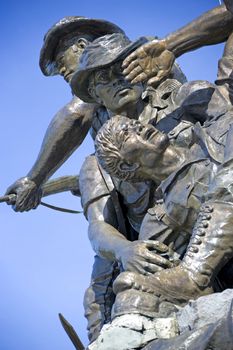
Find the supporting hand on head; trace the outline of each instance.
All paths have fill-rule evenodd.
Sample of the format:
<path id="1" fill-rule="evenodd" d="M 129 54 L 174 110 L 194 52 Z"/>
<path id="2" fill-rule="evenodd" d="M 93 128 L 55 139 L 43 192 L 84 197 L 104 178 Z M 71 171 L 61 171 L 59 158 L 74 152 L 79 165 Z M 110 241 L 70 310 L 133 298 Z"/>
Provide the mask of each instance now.
<path id="1" fill-rule="evenodd" d="M 166 49 L 165 40 L 154 40 L 140 47 L 126 58 L 123 62 L 123 73 L 126 77 L 132 83 L 145 82 L 149 85 L 157 86 L 162 80 L 168 76 L 172 68 L 175 58 L 174 54 L 170 51 Z"/>

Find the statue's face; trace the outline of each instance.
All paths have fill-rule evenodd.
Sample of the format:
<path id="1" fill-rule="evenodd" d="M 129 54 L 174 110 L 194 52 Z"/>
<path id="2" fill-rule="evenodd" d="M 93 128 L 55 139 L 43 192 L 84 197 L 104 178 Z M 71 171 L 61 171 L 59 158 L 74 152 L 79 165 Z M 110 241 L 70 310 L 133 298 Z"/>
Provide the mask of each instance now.
<path id="1" fill-rule="evenodd" d="M 155 167 L 158 161 L 163 155 L 164 150 L 166 149 L 169 142 L 168 136 L 154 128 L 151 124 L 143 125 L 138 121 L 132 121 L 126 126 L 123 125 L 122 130 L 125 134 L 125 141 L 122 146 L 120 151 L 122 156 L 126 163 L 133 164 L 139 164 L 141 168 L 153 170 Z"/>
<path id="2" fill-rule="evenodd" d="M 95 72 L 92 78 L 92 82 L 95 87 L 95 95 L 97 99 L 97 102 L 102 104 L 111 111 L 115 113 L 119 113 L 124 112 L 124 110 L 127 105 L 134 104 L 139 100 L 143 91 L 143 87 L 141 83 L 132 85 L 125 79 L 122 73 L 121 66 L 123 61 L 120 61 L 109 67 L 99 70 Z"/>
<path id="3" fill-rule="evenodd" d="M 77 70 L 80 58 L 81 55 L 84 49 L 88 44 L 90 42 L 86 39 L 81 37 L 76 39 L 74 43 L 67 48 L 63 50 L 60 50 L 56 56 L 56 62 L 59 73 L 59 74 L 63 76 L 65 80 L 69 83 L 70 82 L 74 72 Z"/>

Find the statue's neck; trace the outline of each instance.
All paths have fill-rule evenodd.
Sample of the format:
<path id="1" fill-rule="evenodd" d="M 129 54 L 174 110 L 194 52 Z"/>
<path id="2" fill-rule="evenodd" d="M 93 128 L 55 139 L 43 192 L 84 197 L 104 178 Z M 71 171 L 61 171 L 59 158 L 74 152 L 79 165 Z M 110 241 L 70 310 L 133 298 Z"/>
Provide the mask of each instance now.
<path id="1" fill-rule="evenodd" d="M 138 119 L 144 108 L 145 104 L 142 99 L 139 99 L 136 103 L 132 103 L 125 106 L 124 107 L 122 110 L 118 110 L 117 112 L 113 112 L 109 111 L 110 118 L 111 117 L 115 115 L 121 115 L 127 117 L 131 119 Z"/>
<path id="2" fill-rule="evenodd" d="M 184 148 L 178 147 L 169 146 L 164 152 L 163 154 L 158 160 L 155 167 L 152 169 L 147 169 L 147 174 L 152 180 L 158 182 L 156 183 L 161 182 L 164 180 L 173 173 L 173 172 L 178 170 L 185 161 L 187 158 L 187 152 Z"/>

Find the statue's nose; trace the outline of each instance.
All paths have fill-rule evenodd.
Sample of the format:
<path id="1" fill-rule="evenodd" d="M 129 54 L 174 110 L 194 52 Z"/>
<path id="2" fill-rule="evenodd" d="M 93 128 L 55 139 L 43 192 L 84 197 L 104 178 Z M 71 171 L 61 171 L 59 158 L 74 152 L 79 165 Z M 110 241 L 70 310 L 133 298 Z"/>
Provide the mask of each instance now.
<path id="1" fill-rule="evenodd" d="M 119 76 L 115 78 L 113 82 L 113 86 L 117 86 L 123 84 L 127 83 L 126 82 L 123 76 L 121 76 L 123 77 Z"/>

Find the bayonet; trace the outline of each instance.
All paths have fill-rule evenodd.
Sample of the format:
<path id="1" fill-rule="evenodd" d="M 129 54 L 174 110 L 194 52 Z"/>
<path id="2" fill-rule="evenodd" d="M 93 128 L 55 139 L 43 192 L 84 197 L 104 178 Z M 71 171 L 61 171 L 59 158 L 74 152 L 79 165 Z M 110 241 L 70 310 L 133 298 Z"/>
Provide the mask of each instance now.
<path id="1" fill-rule="evenodd" d="M 72 326 L 64 317 L 60 312 L 59 314 L 59 318 L 62 325 L 64 329 L 74 346 L 76 350 L 85 350 L 85 348 L 76 332 Z"/>

